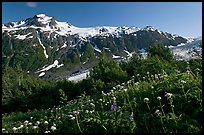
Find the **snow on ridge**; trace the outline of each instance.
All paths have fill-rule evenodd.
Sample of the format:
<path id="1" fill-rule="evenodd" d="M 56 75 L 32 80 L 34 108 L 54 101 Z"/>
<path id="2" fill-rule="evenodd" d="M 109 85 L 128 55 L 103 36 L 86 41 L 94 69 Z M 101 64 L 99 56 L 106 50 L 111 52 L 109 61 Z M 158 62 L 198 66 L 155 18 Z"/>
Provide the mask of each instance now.
<path id="1" fill-rule="evenodd" d="M 126 50 L 123 51 L 127 53 L 127 57 L 132 57 L 133 54 Z"/>
<path id="2" fill-rule="evenodd" d="M 64 43 L 63 47 L 62 45 L 60 49 L 68 47 L 66 46 L 68 45 Z"/>
<path id="3" fill-rule="evenodd" d="M 187 43 L 191 43 L 192 42 L 196 40 L 193 38 L 187 38 Z"/>
<path id="4" fill-rule="evenodd" d="M 58 68 L 62 66 L 64 66 L 64 64 L 59 64 L 61 65 L 57 65 L 57 69 Z"/>
<path id="5" fill-rule="evenodd" d="M 147 26 L 145 27 L 141 30 L 152 31 L 156 31 L 157 29 L 151 26 Z"/>
<path id="6" fill-rule="evenodd" d="M 128 35 L 137 31 L 142 30 L 152 31 L 156 31 L 161 34 L 166 36 L 169 39 L 176 39 L 174 38 L 178 36 L 177 35 L 169 36 L 167 36 L 165 32 L 160 31 L 157 29 L 151 26 L 147 26 L 142 29 L 133 26 L 129 27 L 124 26 L 120 27 L 110 26 L 98 26 L 94 27 L 82 28 L 74 26 L 69 23 L 65 22 L 60 22 L 55 20 L 56 24 L 54 27 L 49 25 L 50 22 L 53 17 L 50 17 L 44 14 L 38 14 L 37 16 L 36 14 L 38 21 L 39 21 L 44 24 L 48 24 L 44 27 L 31 26 L 27 26 L 25 21 L 18 22 L 11 22 L 15 25 L 13 27 L 9 28 L 4 25 L 2 25 L 2 31 L 7 30 L 9 31 L 18 30 L 30 28 L 38 29 L 39 28 L 43 31 L 55 32 L 59 35 L 64 35 L 62 36 L 69 35 L 73 35 L 77 34 L 82 40 L 86 40 L 87 37 L 100 36 L 108 36 L 111 34 L 117 36 L 115 37 L 120 37 L 123 32 Z"/>
<path id="7" fill-rule="evenodd" d="M 94 48 L 93 46 L 94 50 L 95 50 L 100 53 L 102 52 L 94 42 Z"/>
<path id="8" fill-rule="evenodd" d="M 53 17 L 49 17 L 44 14 L 40 14 L 36 15 L 38 17 L 38 21 L 44 24 L 48 24 L 52 18 Z"/>
<path id="9" fill-rule="evenodd" d="M 181 43 L 176 46 L 185 46 L 186 44 L 185 43 Z"/>
<path id="10" fill-rule="evenodd" d="M 31 34 L 31 32 L 25 35 L 13 35 L 17 38 L 23 40 L 27 37 L 28 38 L 32 38 L 33 36 L 26 37 Z"/>
<path id="11" fill-rule="evenodd" d="M 44 18 L 42 17 L 48 17 L 44 14 L 38 14 L 35 16 L 40 17 Z"/>
<path id="12" fill-rule="evenodd" d="M 101 53 L 101 50 L 97 48 L 94 47 L 94 50 L 99 51 L 97 52 Z"/>
<path id="13" fill-rule="evenodd" d="M 57 65 L 59 64 L 58 60 L 55 60 L 54 63 L 46 67 L 45 66 L 42 70 L 35 72 L 37 73 L 49 70 L 54 67 L 57 67 L 58 68 L 64 65 L 64 64 Z"/>
<path id="14" fill-rule="evenodd" d="M 25 39 L 27 35 L 16 35 L 15 34 L 16 38 L 23 40 Z"/>
<path id="15" fill-rule="evenodd" d="M 112 58 L 115 59 L 121 58 L 121 56 L 118 56 L 113 54 Z"/>
<path id="16" fill-rule="evenodd" d="M 48 56 L 46 52 L 46 49 L 42 43 L 39 37 L 37 37 L 38 40 L 40 44 L 43 48 L 44 50 L 44 54 L 47 59 L 48 57 Z"/>
<path id="17" fill-rule="evenodd" d="M 37 33 L 38 34 L 37 38 L 40 44 L 43 48 L 44 50 L 44 54 L 47 59 L 48 57 L 48 56 L 46 52 L 46 49 L 42 43 L 39 37 L 38 30 Z"/>
<path id="18" fill-rule="evenodd" d="M 43 72 L 38 75 L 40 77 L 45 75 L 45 72 Z"/>
<path id="19" fill-rule="evenodd" d="M 87 74 L 88 76 L 90 74 L 89 70 L 88 72 L 86 72 L 79 74 L 78 75 L 69 77 L 67 80 L 77 82 L 79 81 L 87 78 Z"/>

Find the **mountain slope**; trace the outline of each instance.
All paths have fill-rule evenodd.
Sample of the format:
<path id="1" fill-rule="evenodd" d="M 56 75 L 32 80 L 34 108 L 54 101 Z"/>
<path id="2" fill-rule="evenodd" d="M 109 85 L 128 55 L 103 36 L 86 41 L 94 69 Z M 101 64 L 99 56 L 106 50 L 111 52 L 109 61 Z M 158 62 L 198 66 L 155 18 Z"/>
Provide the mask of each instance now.
<path id="1" fill-rule="evenodd" d="M 113 27 L 107 26 L 84 28 L 77 27 L 67 22 L 60 22 L 55 19 L 55 17 L 50 17 L 44 14 L 39 14 L 18 22 L 12 22 L 2 25 L 2 55 L 3 65 L 8 65 L 13 67 L 20 63 L 23 69 L 36 74 L 41 77 L 50 78 L 55 78 L 69 75 L 75 72 L 91 68 L 98 60 L 102 51 L 102 50 L 106 51 L 109 58 L 112 59 L 126 59 L 131 52 L 148 48 L 150 45 L 161 44 L 168 46 L 175 46 L 182 43 L 187 43 L 188 40 L 180 36 L 173 35 L 169 33 L 160 31 L 154 27 L 148 26 L 144 28 L 130 27 L 122 26 L 124 27 Z"/>

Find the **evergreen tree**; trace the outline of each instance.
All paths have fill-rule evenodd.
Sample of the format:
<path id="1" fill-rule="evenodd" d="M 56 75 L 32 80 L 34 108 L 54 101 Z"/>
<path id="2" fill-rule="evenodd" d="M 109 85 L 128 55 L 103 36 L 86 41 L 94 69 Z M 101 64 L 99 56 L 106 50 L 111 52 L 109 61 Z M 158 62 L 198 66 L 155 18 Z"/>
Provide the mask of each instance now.
<path id="1" fill-rule="evenodd" d="M 172 50 L 170 48 L 166 47 L 163 45 L 152 45 L 154 46 L 150 46 L 148 49 L 148 57 L 158 56 L 160 59 L 163 59 L 167 61 L 173 61 L 174 60 L 174 56 Z"/>
<path id="2" fill-rule="evenodd" d="M 83 54 L 81 60 L 82 58 L 82 62 L 93 61 L 95 60 L 94 51 L 94 50 L 91 44 L 89 43 L 85 45 L 86 47 Z"/>

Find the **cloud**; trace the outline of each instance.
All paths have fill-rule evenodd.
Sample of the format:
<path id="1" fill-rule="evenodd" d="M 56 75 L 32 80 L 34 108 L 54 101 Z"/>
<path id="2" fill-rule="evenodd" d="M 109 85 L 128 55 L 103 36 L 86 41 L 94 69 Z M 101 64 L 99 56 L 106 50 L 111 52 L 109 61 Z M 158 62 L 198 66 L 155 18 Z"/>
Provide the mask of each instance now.
<path id="1" fill-rule="evenodd" d="M 26 2 L 26 4 L 28 7 L 35 8 L 37 7 L 37 2 Z"/>

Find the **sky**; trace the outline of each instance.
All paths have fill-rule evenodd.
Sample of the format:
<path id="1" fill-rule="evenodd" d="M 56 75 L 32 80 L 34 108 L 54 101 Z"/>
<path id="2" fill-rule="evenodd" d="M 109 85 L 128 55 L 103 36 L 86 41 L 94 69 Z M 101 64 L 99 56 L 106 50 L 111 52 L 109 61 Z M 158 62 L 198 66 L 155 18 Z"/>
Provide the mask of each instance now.
<path id="1" fill-rule="evenodd" d="M 41 14 L 42 13 L 48 16 L 54 16 L 57 21 L 68 22 L 75 26 L 80 27 L 112 26 L 135 26 L 140 28 L 144 28 L 146 26 L 152 26 L 162 31 L 167 32 L 185 37 L 197 37 L 202 36 L 202 2 L 2 2 L 2 23 L 15 22 L 26 19 L 32 17 L 37 14 Z"/>

